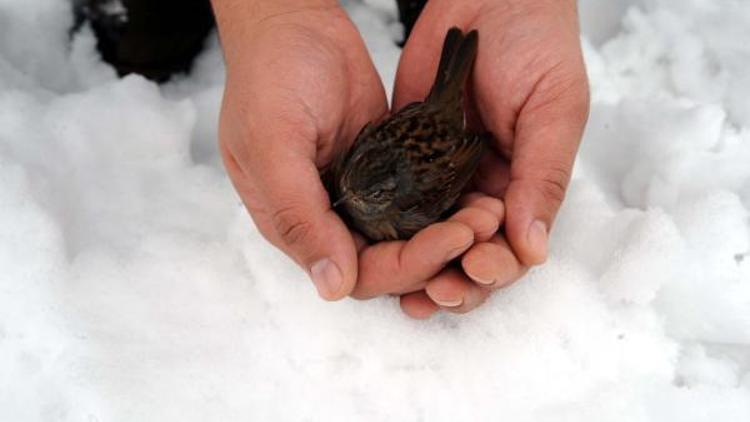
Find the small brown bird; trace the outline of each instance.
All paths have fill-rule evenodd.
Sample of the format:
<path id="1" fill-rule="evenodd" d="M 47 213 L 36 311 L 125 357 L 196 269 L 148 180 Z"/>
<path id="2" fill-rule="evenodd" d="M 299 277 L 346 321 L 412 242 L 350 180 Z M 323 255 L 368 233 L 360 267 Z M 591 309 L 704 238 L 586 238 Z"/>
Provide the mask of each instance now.
<path id="1" fill-rule="evenodd" d="M 334 208 L 345 212 L 345 218 L 358 230 L 374 241 L 409 238 L 421 229 L 438 220 L 455 202 L 475 171 L 484 148 L 483 137 L 467 131 L 463 107 L 463 90 L 477 53 L 478 33 L 474 30 L 465 35 L 459 28 L 451 28 L 446 35 L 435 82 L 425 101 L 413 103 L 376 125 L 368 124 L 361 131 L 350 150 L 336 160 L 331 169 Z"/>

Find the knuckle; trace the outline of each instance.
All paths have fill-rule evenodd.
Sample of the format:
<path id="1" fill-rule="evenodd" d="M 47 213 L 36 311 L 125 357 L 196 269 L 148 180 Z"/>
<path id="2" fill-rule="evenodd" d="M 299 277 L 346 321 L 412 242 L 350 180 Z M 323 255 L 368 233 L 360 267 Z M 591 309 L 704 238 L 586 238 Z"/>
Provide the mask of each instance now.
<path id="1" fill-rule="evenodd" d="M 304 213 L 302 213 L 295 207 L 283 207 L 272 213 L 272 218 L 273 224 L 281 240 L 287 245 L 292 246 L 300 244 L 305 242 L 312 236 L 313 230 L 312 224 L 306 219 Z"/>
<path id="2" fill-rule="evenodd" d="M 561 204 L 565 197 L 570 178 L 570 169 L 568 165 L 563 162 L 551 162 L 539 163 L 539 168 L 532 170 L 527 169 L 522 176 L 518 178 L 521 184 L 541 195 L 546 202 L 558 206 Z"/>
<path id="3" fill-rule="evenodd" d="M 567 170 L 558 168 L 558 169 L 549 170 L 545 177 L 539 180 L 538 185 L 541 193 L 548 202 L 559 204 L 564 200 L 566 193 L 569 178 Z"/>

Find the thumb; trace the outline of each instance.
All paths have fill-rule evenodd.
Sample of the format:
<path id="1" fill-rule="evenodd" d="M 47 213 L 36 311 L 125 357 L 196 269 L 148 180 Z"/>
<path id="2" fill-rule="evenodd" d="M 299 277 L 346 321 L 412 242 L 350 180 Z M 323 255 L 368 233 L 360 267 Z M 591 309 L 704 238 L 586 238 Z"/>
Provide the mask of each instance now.
<path id="1" fill-rule="evenodd" d="M 553 96 L 541 95 L 532 96 L 520 112 L 516 124 L 511 161 L 510 180 L 505 196 L 507 211 L 505 228 L 509 243 L 522 263 L 529 266 L 541 264 L 547 257 L 548 234 L 558 210 L 564 198 L 575 158 L 588 114 L 589 97 L 585 77 L 567 88 L 566 94 Z M 538 90 L 535 94 L 545 94 Z"/>
<path id="2" fill-rule="evenodd" d="M 245 177 L 247 184 L 243 189 L 242 176 L 233 178 L 241 196 L 262 234 L 273 244 L 298 263 L 311 277 L 321 297 L 327 300 L 336 300 L 349 296 L 357 280 L 357 255 L 354 240 L 345 224 L 330 207 L 330 202 L 315 165 L 312 160 L 294 151 L 273 148 L 276 151 L 266 151 L 262 160 L 254 160 Z M 241 172 L 230 156 L 224 159 L 231 173 Z"/>

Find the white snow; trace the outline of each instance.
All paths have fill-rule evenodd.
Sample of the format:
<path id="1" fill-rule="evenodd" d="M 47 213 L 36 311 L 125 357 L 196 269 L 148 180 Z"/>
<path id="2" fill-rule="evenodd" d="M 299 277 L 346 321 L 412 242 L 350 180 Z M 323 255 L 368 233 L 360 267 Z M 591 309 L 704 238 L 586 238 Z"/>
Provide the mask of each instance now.
<path id="1" fill-rule="evenodd" d="M 750 421 L 750 43 L 750 3 L 738 0 L 580 0 L 585 53 L 592 84 L 592 113 L 569 195 L 553 234 L 551 260 L 468 316 L 442 315 L 424 323 L 403 317 L 394 299 L 323 303 L 302 271 L 263 241 L 247 216 L 222 169 L 214 143 L 224 73 L 215 37 L 192 74 L 160 87 L 134 75 L 120 80 L 95 54 L 92 34 L 86 30 L 69 44 L 67 2 L 58 0 L 0 0 L 0 421 L 287 420 Z M 387 87 L 391 87 L 399 51 L 391 42 L 400 32 L 390 0 L 347 1 L 347 7 L 364 34 Z"/>

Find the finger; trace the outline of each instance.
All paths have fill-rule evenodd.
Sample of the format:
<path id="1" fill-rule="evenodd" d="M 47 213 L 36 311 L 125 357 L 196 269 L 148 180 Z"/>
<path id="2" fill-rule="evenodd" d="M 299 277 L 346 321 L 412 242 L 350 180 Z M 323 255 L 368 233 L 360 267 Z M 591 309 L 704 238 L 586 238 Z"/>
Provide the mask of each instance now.
<path id="1" fill-rule="evenodd" d="M 461 209 L 449 218 L 449 221 L 454 221 L 459 222 L 471 228 L 474 233 L 474 241 L 485 241 L 489 239 L 498 231 L 500 222 L 493 212 L 477 207 L 470 207 Z"/>
<path id="2" fill-rule="evenodd" d="M 236 187 L 262 234 L 272 243 L 297 262 L 311 277 L 321 297 L 327 300 L 337 300 L 349 295 L 357 279 L 357 255 L 354 241 L 347 228 L 335 212 L 331 210 L 328 196 L 320 180 L 318 172 L 311 159 L 290 149 L 271 148 L 264 151 L 264 160 L 252 160 L 249 165 L 241 166 L 230 151 L 222 148 L 222 155 Z M 277 166 L 282 161 L 285 166 Z"/>
<path id="3" fill-rule="evenodd" d="M 466 275 L 481 286 L 492 288 L 500 288 L 508 285 L 524 275 L 527 269 L 518 259 L 502 235 L 496 235 L 488 242 L 476 244 L 462 257 L 461 264 Z"/>
<path id="4" fill-rule="evenodd" d="M 475 241 L 486 241 L 493 237 L 498 229 L 503 217 L 504 209 L 501 201 L 482 194 L 474 194 L 477 196 L 470 200 L 472 207 L 461 209 L 448 220 L 462 223 L 473 230 Z M 420 280 L 412 284 L 403 285 L 401 289 L 389 293 L 402 295 L 425 289 L 428 280 Z M 460 200 L 466 204 L 469 199 L 465 197 Z"/>
<path id="5" fill-rule="evenodd" d="M 558 79 L 551 82 L 542 82 L 520 113 L 517 123 L 511 169 L 511 180 L 505 196 L 507 210 L 506 231 L 510 243 L 522 262 L 527 265 L 541 264 L 546 258 L 547 250 L 548 232 L 564 197 L 588 113 L 588 94 L 585 75 L 571 78 L 570 83 Z M 554 89 L 546 84 L 555 83 Z"/>
<path id="6" fill-rule="evenodd" d="M 495 217 L 499 224 L 503 223 L 505 215 L 505 208 L 504 203 L 500 199 L 478 192 L 472 192 L 461 197 L 458 202 L 459 206 L 464 207 L 469 207 L 482 209 L 491 213 Z"/>
<path id="7" fill-rule="evenodd" d="M 463 253 L 473 244 L 474 234 L 470 227 L 455 221 L 447 221 L 431 225 L 419 232 L 408 241 L 381 242 L 366 248 L 359 255 L 360 270 L 357 284 L 351 296 L 362 299 L 403 291 L 434 276 L 449 262 Z"/>
<path id="8" fill-rule="evenodd" d="M 427 295 L 424 291 L 421 291 L 400 296 L 400 305 L 404 313 L 413 318 L 418 319 L 427 319 L 429 318 L 440 309 Z"/>
<path id="9" fill-rule="evenodd" d="M 419 291 L 424 290 L 427 284 L 427 280 L 422 280 L 417 282 L 401 286 L 401 289 L 396 290 L 392 292 L 389 292 L 389 294 L 398 295 L 403 295 L 413 293 Z"/>
<path id="10" fill-rule="evenodd" d="M 489 296 L 489 290 L 480 288 L 477 284 L 468 279 L 461 271 L 451 268 L 444 271 L 428 282 L 425 291 L 429 298 L 444 309 L 456 313 L 466 313 L 478 307 Z"/>

